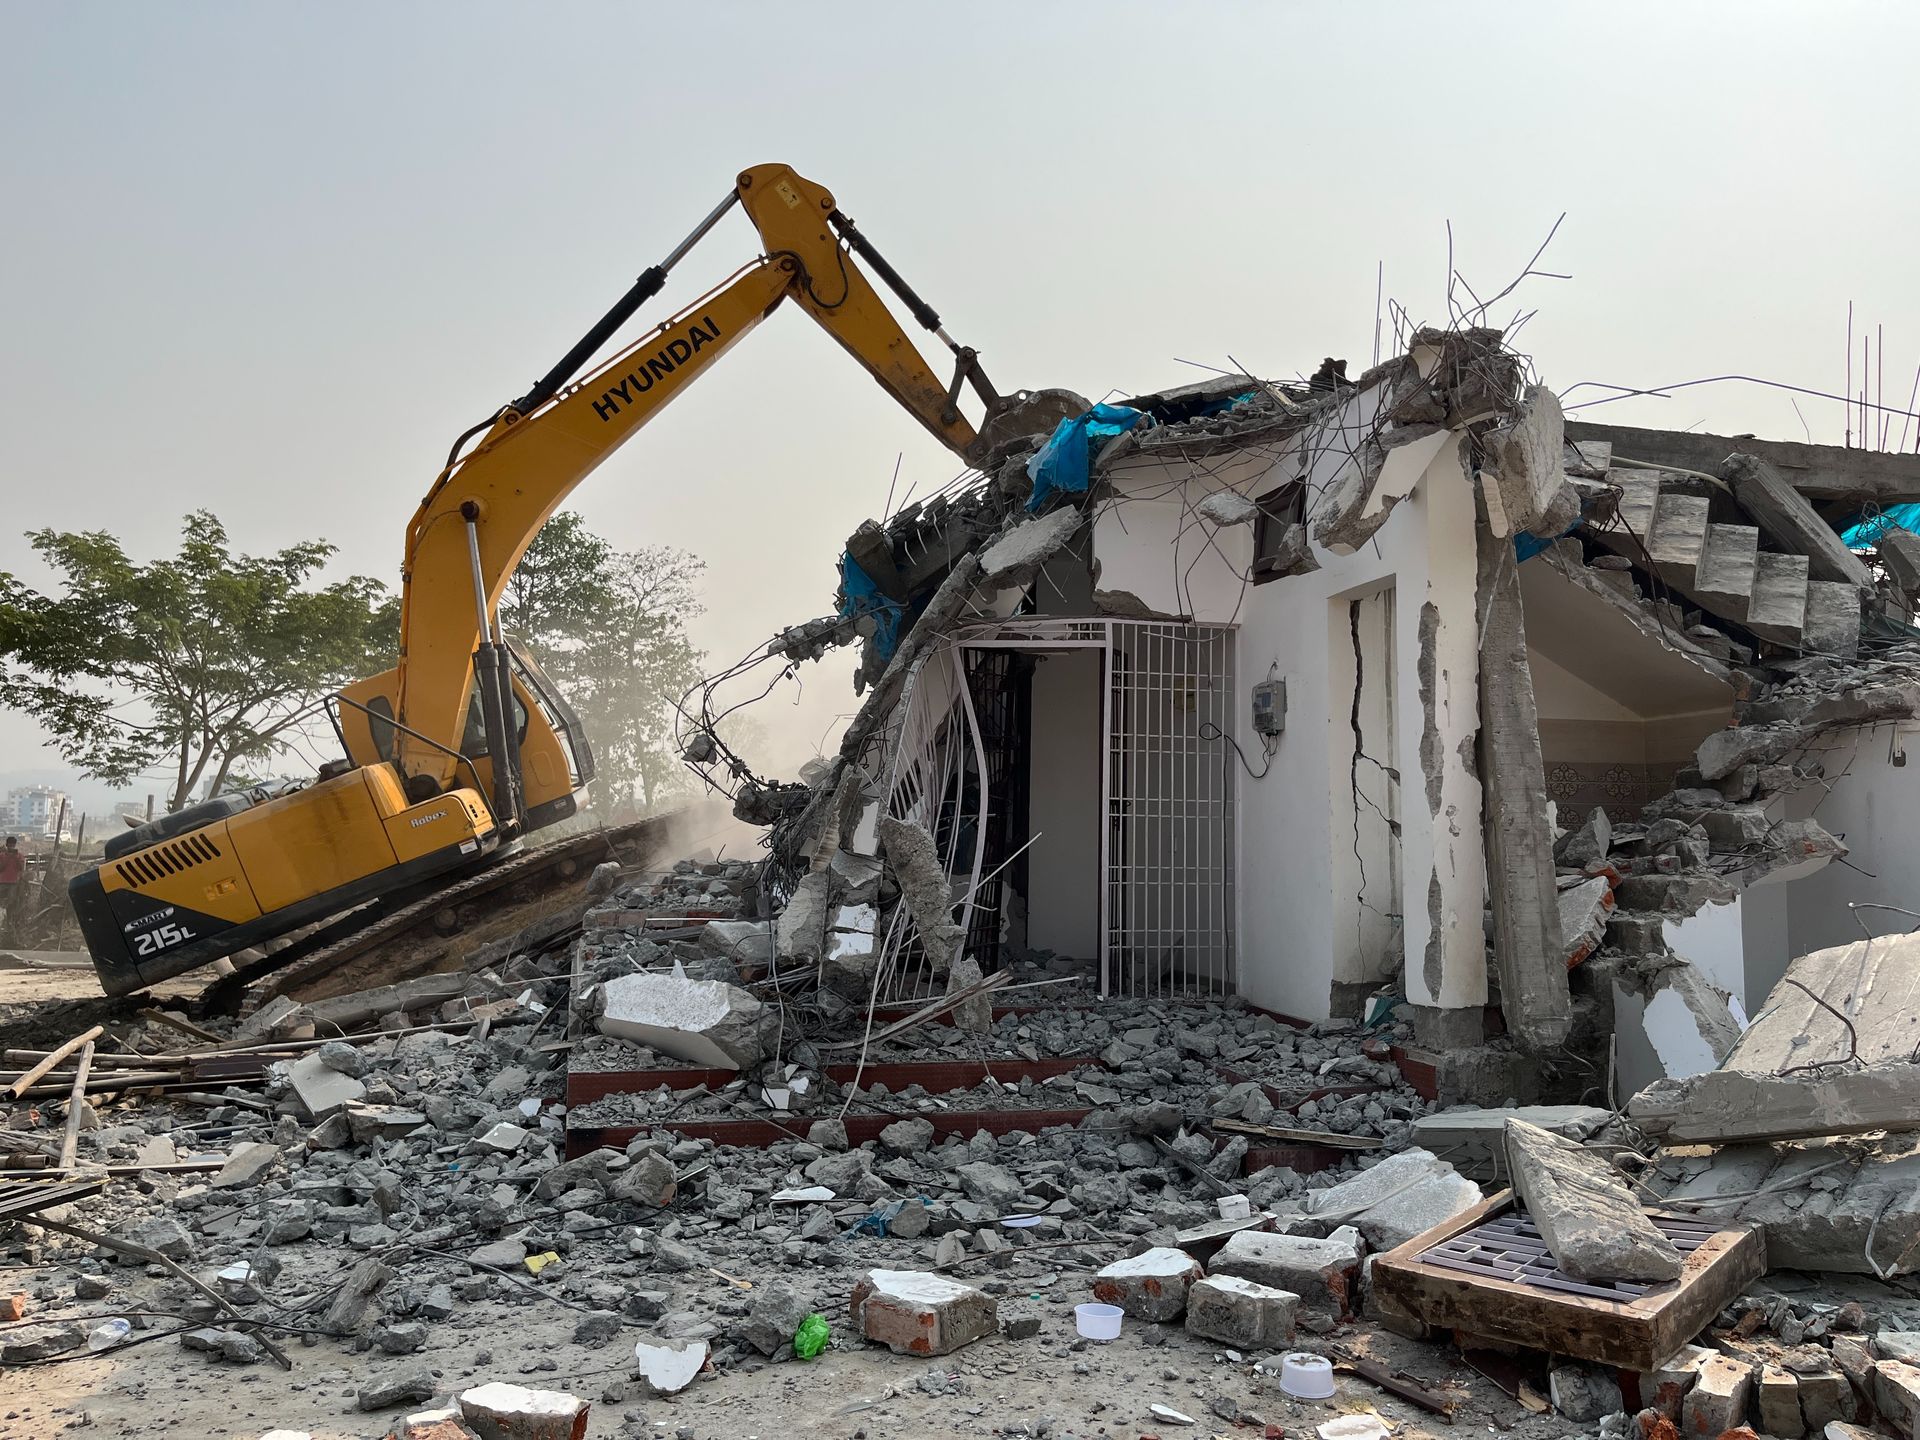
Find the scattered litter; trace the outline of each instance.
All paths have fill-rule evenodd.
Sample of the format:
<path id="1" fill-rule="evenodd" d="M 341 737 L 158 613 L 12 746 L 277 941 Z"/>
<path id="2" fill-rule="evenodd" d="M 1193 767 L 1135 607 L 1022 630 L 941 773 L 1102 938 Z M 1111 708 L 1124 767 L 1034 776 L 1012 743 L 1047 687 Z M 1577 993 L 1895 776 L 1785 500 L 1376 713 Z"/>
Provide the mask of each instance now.
<path id="1" fill-rule="evenodd" d="M 804 1360 L 814 1358 L 825 1349 L 831 1339 L 829 1323 L 819 1313 L 809 1313 L 794 1334 L 792 1344 L 796 1356 Z"/>
<path id="2" fill-rule="evenodd" d="M 1331 1362 L 1322 1356 L 1305 1352 L 1294 1352 L 1283 1356 L 1281 1367 L 1281 1384 L 1284 1391 L 1295 1398 L 1316 1400 L 1330 1398 L 1335 1392 L 1335 1384 Z"/>
<path id="3" fill-rule="evenodd" d="M 1121 1332 L 1124 1312 L 1120 1306 L 1091 1302 L 1075 1305 L 1076 1332 L 1085 1339 L 1102 1342 L 1110 1341 L 1117 1338 Z"/>
<path id="4" fill-rule="evenodd" d="M 660 1344 L 641 1341 L 636 1343 L 634 1351 L 636 1363 L 644 1377 L 655 1393 L 665 1395 L 675 1394 L 689 1386 L 708 1362 L 708 1344 L 704 1341 L 694 1341 L 682 1345 Z"/>

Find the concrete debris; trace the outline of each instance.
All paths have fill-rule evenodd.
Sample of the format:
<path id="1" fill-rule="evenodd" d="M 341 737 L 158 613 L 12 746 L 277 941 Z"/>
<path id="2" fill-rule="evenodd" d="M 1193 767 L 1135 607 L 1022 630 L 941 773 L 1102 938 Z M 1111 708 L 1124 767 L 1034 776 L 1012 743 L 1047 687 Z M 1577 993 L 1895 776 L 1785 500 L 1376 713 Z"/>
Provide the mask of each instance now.
<path id="1" fill-rule="evenodd" d="M 927 1357 L 945 1355 L 977 1339 L 995 1334 L 998 1322 L 995 1300 L 971 1286 L 926 1272 L 876 1270 L 867 1273 L 852 1289 L 851 1310 L 856 1327 L 868 1340 L 888 1346 L 894 1353 Z"/>
<path id="2" fill-rule="evenodd" d="M 1452 1164 L 1459 1172 L 1480 1183 L 1505 1180 L 1505 1127 L 1508 1120 L 1515 1118 L 1567 1139 L 1581 1142 L 1599 1133 L 1613 1118 L 1609 1111 L 1588 1105 L 1492 1107 L 1464 1107 L 1435 1112 L 1413 1122 L 1410 1141 Z"/>
<path id="3" fill-rule="evenodd" d="M 1337 1223 L 1350 1222 L 1364 1237 L 1373 1251 L 1390 1250 L 1482 1202 L 1481 1189 L 1430 1151 L 1413 1147 L 1390 1157 L 1338 1184 L 1312 1193 L 1304 1206 L 1307 1214 Z"/>
<path id="4" fill-rule="evenodd" d="M 1131 1318 L 1148 1321 L 1166 1321 L 1179 1318 L 1187 1307 L 1189 1287 L 1203 1278 L 1200 1265 L 1181 1250 L 1165 1247 L 1156 1247 L 1109 1265 L 1096 1273 L 1092 1287 L 1095 1300 L 1118 1306 Z"/>
<path id="5" fill-rule="evenodd" d="M 1301 1306 L 1300 1295 L 1230 1275 L 1215 1275 L 1196 1281 L 1187 1288 L 1185 1327 L 1188 1333 L 1248 1351 L 1278 1349 L 1292 1343 Z"/>
<path id="6" fill-rule="evenodd" d="M 1605 875 L 1559 889 L 1557 906 L 1562 947 L 1561 957 L 1567 969 L 1572 969 L 1593 954 L 1603 938 L 1616 904 L 1610 880 Z"/>
<path id="7" fill-rule="evenodd" d="M 658 974 L 638 974 L 619 977 L 605 984 L 605 1008 L 597 1024 L 602 1033 L 630 1040 L 691 1064 L 745 1070 L 757 1064 L 763 1053 L 762 1029 L 768 1012 L 758 999 L 733 985 Z"/>
<path id="8" fill-rule="evenodd" d="M 1053 555 L 1069 542 L 1086 521 L 1079 511 L 1069 507 L 1016 525 L 982 551 L 980 561 L 983 578 L 989 583 L 1003 587 L 1029 584 Z"/>
<path id="9" fill-rule="evenodd" d="M 1358 1301 L 1359 1250 L 1349 1241 L 1244 1231 L 1231 1237 L 1212 1260 L 1211 1276 L 1234 1276 L 1299 1296 L 1304 1305 L 1339 1315 L 1350 1314 Z"/>
<path id="10" fill-rule="evenodd" d="M 1231 490 L 1221 490 L 1208 495 L 1201 500 L 1196 508 L 1201 516 L 1215 526 L 1227 527 L 1251 524 L 1256 520 L 1260 512 L 1258 504 L 1250 498 Z"/>
<path id="11" fill-rule="evenodd" d="M 1575 1143 L 1519 1120 L 1509 1120 L 1506 1129 L 1507 1156 L 1514 1187 L 1562 1271 L 1578 1279 L 1659 1282 L 1678 1278 L 1683 1261 L 1671 1241 L 1654 1225 L 1622 1179 L 1601 1157 Z"/>
<path id="12" fill-rule="evenodd" d="M 1496 536 L 1505 537 L 1521 532 L 1552 536 L 1566 527 L 1550 528 L 1542 523 L 1566 481 L 1563 467 L 1564 421 L 1558 398 L 1544 386 L 1528 386 L 1508 420 L 1490 430 L 1484 438 L 1485 472 L 1495 483 L 1487 490 L 1489 514 Z"/>
<path id="13" fill-rule="evenodd" d="M 462 1417 L 483 1440 L 585 1440 L 591 1405 L 566 1392 L 539 1390 L 504 1382 L 491 1382 L 462 1392 L 457 1399 Z"/>
<path id="14" fill-rule="evenodd" d="M 965 934 L 953 919 L 953 883 L 942 861 L 934 837 L 922 826 L 886 815 L 879 821 L 879 836 L 887 862 L 898 879 L 904 900 L 919 931 L 922 942 L 938 974 L 946 973 Z"/>
<path id="15" fill-rule="evenodd" d="M 1869 1065 L 1857 1070 L 1808 1071 L 1792 1075 L 1768 1075 L 1741 1069 L 1718 1069 L 1684 1078 L 1659 1080 L 1633 1097 L 1626 1112 L 1636 1125 L 1670 1145 L 1709 1144 L 1920 1130 L 1920 1064 L 1897 1061 Z"/>

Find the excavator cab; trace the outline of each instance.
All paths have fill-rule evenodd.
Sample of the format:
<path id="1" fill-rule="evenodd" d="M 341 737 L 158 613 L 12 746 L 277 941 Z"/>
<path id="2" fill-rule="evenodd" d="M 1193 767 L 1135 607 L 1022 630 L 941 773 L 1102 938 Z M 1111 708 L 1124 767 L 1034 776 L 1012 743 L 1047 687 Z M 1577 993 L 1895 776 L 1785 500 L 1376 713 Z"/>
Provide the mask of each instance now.
<path id="1" fill-rule="evenodd" d="M 540 829 L 574 815 L 595 770 L 591 748 L 579 717 L 530 653 L 518 641 L 506 641 L 512 696 L 512 715 L 508 727 L 516 749 L 525 814 L 518 828 L 523 832 Z M 335 696 L 334 723 L 348 760 L 355 766 L 387 764 L 396 760 L 398 730 L 394 722 L 394 702 L 399 676 L 397 667 L 344 687 Z M 469 701 L 459 749 L 464 760 L 457 778 L 487 796 L 495 795 L 495 776 L 477 686 Z"/>

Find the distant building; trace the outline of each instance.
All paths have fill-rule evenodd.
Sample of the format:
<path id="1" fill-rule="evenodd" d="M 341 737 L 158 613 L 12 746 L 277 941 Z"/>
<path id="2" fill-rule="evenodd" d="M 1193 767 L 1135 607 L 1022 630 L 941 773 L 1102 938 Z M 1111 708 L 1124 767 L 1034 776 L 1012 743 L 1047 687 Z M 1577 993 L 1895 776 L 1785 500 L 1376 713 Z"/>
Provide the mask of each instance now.
<path id="1" fill-rule="evenodd" d="M 28 786 L 10 789 L 0 810 L 0 824 L 6 832 L 28 838 L 51 838 L 68 799 L 65 792 L 46 786 Z"/>

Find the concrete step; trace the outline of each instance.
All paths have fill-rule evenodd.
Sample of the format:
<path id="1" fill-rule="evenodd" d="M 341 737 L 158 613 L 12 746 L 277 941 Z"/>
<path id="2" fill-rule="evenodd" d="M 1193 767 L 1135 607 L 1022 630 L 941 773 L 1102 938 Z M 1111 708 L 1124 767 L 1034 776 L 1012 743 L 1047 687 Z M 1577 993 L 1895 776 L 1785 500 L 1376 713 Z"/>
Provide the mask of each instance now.
<path id="1" fill-rule="evenodd" d="M 1807 583 L 1805 614 L 1800 646 L 1807 651 L 1852 659 L 1858 654 L 1862 608 L 1862 593 L 1856 586 L 1845 582 L 1812 580 Z"/>
<path id="2" fill-rule="evenodd" d="M 1646 537 L 1648 556 L 1663 580 L 1681 589 L 1691 591 L 1694 587 L 1697 569 L 1703 554 L 1708 526 L 1709 501 L 1704 497 L 1664 489 L 1659 492 L 1650 536 Z"/>
<path id="3" fill-rule="evenodd" d="M 1702 605 L 1725 619 L 1745 620 L 1752 594 L 1758 551 L 1758 527 L 1727 524 L 1711 524 L 1708 528 L 1703 553 L 1697 568 L 1694 590 Z"/>
<path id="4" fill-rule="evenodd" d="M 1622 525 L 1630 535 L 1621 550 L 1639 561 L 1638 546 L 1648 544 L 1654 525 L 1656 508 L 1661 494 L 1660 471 L 1617 469 L 1610 474 L 1609 480 L 1622 488 L 1617 512 Z"/>
<path id="5" fill-rule="evenodd" d="M 1806 556 L 1762 552 L 1757 555 L 1752 594 L 1744 624 L 1761 638 L 1788 645 L 1799 645 L 1806 618 L 1809 562 Z"/>

